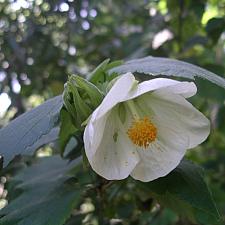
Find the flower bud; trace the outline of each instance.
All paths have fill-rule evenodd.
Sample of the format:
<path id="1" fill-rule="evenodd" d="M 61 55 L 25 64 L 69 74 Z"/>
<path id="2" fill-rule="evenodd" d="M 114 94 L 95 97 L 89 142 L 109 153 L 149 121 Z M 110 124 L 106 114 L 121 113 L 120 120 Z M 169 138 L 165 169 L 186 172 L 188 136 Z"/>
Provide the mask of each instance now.
<path id="1" fill-rule="evenodd" d="M 103 97 L 104 97 L 100 90 L 93 84 L 81 77 L 76 75 L 71 75 L 68 79 L 67 83 L 66 83 L 63 95 L 64 104 L 67 110 L 71 115 L 74 120 L 73 119 L 75 126 L 79 129 L 81 129 L 82 125 L 88 118 L 91 114 L 97 107 L 102 101 Z"/>

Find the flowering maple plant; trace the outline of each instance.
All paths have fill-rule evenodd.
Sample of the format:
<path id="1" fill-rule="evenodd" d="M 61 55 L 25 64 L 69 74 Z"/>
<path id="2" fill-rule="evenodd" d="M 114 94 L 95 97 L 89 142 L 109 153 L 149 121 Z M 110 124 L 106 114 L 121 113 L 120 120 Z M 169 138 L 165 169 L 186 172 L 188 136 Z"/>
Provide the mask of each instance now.
<path id="1" fill-rule="evenodd" d="M 77 75 L 70 75 L 64 89 L 62 96 L 57 96 L 18 117 L 0 130 L 0 154 L 3 160 L 1 174 L 5 177 L 9 192 L 9 203 L 5 202 L 4 208 L 0 212 L 0 225 L 11 224 L 29 224 L 33 222 L 37 224 L 61 225 L 75 223 L 77 215 L 81 216 L 81 224 L 84 220 L 97 217 L 102 220 L 99 224 L 114 224 L 114 218 L 119 218 L 122 213 L 124 203 L 131 207 L 132 215 L 139 218 L 134 220 L 136 225 L 142 215 L 143 206 L 151 218 L 168 208 L 181 216 L 185 216 L 194 224 L 201 224 L 208 225 L 217 224 L 222 225 L 218 211 L 207 184 L 201 167 L 184 158 L 186 152 L 206 140 L 210 131 L 210 121 L 187 100 L 198 92 L 195 83 L 159 77 L 172 75 L 182 78 L 192 79 L 196 76 L 204 78 L 225 89 L 225 79 L 199 67 L 183 62 L 166 58 L 148 57 L 124 63 L 104 61 L 92 72 L 84 77 Z M 35 151 L 50 143 L 54 143 L 51 156 L 40 158 Z M 82 212 L 85 205 L 92 204 L 91 211 Z M 28 152 L 36 154 L 25 157 Z M 20 158 L 12 159 L 20 153 Z M 199 148 L 204 151 L 203 147 Z"/>
<path id="2" fill-rule="evenodd" d="M 117 80 L 105 97 L 102 102 L 92 114 L 84 131 L 84 145 L 86 154 L 91 167 L 100 175 L 109 180 L 113 180 L 124 179 L 130 175 L 135 179 L 147 182 L 166 175 L 178 165 L 183 157 L 187 149 L 195 147 L 202 142 L 208 137 L 210 129 L 210 124 L 208 119 L 185 99 L 196 94 L 197 88 L 193 82 L 181 82 L 170 79 L 162 78 L 156 78 L 139 84 L 135 78 L 131 73 L 126 73 Z"/>

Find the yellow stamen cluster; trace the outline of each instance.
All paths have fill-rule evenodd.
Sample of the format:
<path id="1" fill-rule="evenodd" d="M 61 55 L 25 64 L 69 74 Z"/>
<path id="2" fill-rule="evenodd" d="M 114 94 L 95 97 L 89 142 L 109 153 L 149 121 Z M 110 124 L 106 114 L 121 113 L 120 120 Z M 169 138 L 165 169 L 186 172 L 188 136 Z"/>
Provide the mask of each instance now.
<path id="1" fill-rule="evenodd" d="M 132 142 L 136 145 L 146 148 L 150 145 L 151 142 L 155 141 L 155 140 L 157 136 L 157 129 L 155 126 L 148 117 L 144 117 L 143 119 L 134 120 L 131 126 L 128 130 L 127 133 Z"/>

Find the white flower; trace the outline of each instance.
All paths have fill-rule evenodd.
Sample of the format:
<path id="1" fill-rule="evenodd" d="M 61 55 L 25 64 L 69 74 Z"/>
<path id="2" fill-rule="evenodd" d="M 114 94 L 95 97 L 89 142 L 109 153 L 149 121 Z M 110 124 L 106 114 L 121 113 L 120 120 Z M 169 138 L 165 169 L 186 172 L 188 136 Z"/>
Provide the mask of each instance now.
<path id="1" fill-rule="evenodd" d="M 193 82 L 181 82 L 169 79 L 162 78 L 158 78 L 143 82 L 138 84 L 131 72 L 123 75 L 117 80 L 100 105 L 92 114 L 84 132 L 84 142 L 86 154 L 92 168 L 100 175 L 109 180 L 117 180 L 126 178 L 130 175 L 135 179 L 147 182 L 166 175 L 178 165 L 183 157 L 187 149 L 193 148 L 205 140 L 209 134 L 210 128 L 208 119 L 200 112 L 193 107 L 185 98 L 191 97 L 196 93 L 197 89 Z"/>

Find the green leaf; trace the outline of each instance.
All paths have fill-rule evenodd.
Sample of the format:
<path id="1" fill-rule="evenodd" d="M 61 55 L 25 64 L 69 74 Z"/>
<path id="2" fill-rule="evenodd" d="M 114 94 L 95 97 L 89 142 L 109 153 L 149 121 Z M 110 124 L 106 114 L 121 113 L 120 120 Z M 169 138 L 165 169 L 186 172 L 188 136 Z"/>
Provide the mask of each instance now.
<path id="1" fill-rule="evenodd" d="M 27 147 L 26 151 L 28 152 L 32 152 L 33 150 L 38 149 L 47 144 L 53 142 L 57 140 L 59 135 L 59 127 L 55 127 L 51 129 L 50 132 L 45 135 L 42 135 L 32 146 L 28 147 Z"/>
<path id="2" fill-rule="evenodd" d="M 60 113 L 61 127 L 60 125 L 59 141 L 62 154 L 63 153 L 66 146 L 71 137 L 75 134 L 78 130 L 74 125 L 71 118 L 70 114 L 66 111 L 63 107 Z"/>
<path id="3" fill-rule="evenodd" d="M 81 188 L 76 184 L 71 184 L 68 180 L 74 178 L 69 174 L 70 170 L 79 164 L 79 160 L 69 163 L 58 156 L 49 157 L 40 159 L 32 165 L 19 171 L 14 177 L 10 179 L 8 189 L 11 199 L 12 199 L 7 206 L 0 211 L 0 225 L 63 225 L 70 216 L 72 211 L 79 203 L 81 195 Z"/>
<path id="4" fill-rule="evenodd" d="M 105 60 L 99 65 L 94 69 L 94 71 L 89 74 L 88 79 L 91 82 L 95 84 L 99 81 L 100 78 L 104 75 L 105 69 L 106 69 L 108 64 L 110 60 L 111 59 L 107 59 Z"/>
<path id="5" fill-rule="evenodd" d="M 202 97 L 204 99 L 210 99 L 214 101 L 215 102 L 220 102 L 220 103 L 224 102 L 225 97 L 225 93 L 224 89 L 219 87 L 215 85 L 211 85 L 211 83 L 207 82 L 208 81 L 201 79 L 201 80 L 199 79 L 195 82 L 198 88 L 198 95 Z"/>
<path id="6" fill-rule="evenodd" d="M 217 224 L 220 217 L 210 192 L 204 180 L 202 168 L 193 164 L 189 161 L 183 160 L 178 167 L 166 176 L 149 183 L 138 183 L 139 187 L 149 194 L 157 199 L 163 205 L 172 209 L 180 214 L 189 218 L 200 224 L 209 225 Z"/>
<path id="7" fill-rule="evenodd" d="M 129 61 L 122 65 L 114 68 L 108 71 L 110 75 L 111 74 L 114 73 L 123 74 L 129 72 L 135 73 L 133 72 L 135 72 L 147 74 L 154 76 L 173 76 L 186 78 L 190 79 L 194 79 L 196 77 L 200 77 L 208 80 L 224 88 L 225 88 L 225 79 L 207 70 L 189 63 L 173 59 L 164 58 L 158 57 L 154 57 L 150 56 L 143 58 Z"/>
<path id="8" fill-rule="evenodd" d="M 44 136 L 50 133 L 55 126 L 57 125 L 59 117 L 59 113 L 63 103 L 61 96 L 57 96 L 47 101 L 41 105 L 23 114 L 11 122 L 5 127 L 0 130 L 0 153 L 4 158 L 4 164 L 6 165 L 15 155 L 25 153 L 30 154 L 43 145 L 42 141 L 38 146 L 38 141 Z M 49 140 L 49 142 L 55 140 L 51 135 L 51 138 L 45 140 L 45 145 Z M 57 136 L 54 137 L 57 139 Z"/>

